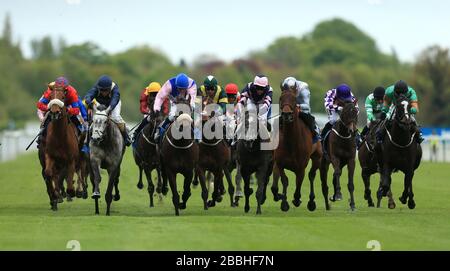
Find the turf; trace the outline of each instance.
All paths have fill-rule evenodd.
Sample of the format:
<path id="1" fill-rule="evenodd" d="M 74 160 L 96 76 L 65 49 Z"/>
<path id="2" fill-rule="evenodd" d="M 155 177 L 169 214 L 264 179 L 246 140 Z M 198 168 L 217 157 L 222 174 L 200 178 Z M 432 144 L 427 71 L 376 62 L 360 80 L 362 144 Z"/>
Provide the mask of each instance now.
<path id="1" fill-rule="evenodd" d="M 379 240 L 382 250 L 450 250 L 450 201 L 449 164 L 439 164 L 423 163 L 417 171 L 413 183 L 417 207 L 412 211 L 398 201 L 403 185 L 402 175 L 398 173 L 393 176 L 393 190 L 398 208 L 391 210 L 387 209 L 387 199 L 383 200 L 381 209 L 369 208 L 363 198 L 363 185 L 358 164 L 355 176 L 356 212 L 349 211 L 345 169 L 342 181 L 344 200 L 333 204 L 331 211 L 325 211 L 318 176 L 315 183 L 317 208 L 316 212 L 310 212 L 305 208 L 309 191 L 309 181 L 304 181 L 303 202 L 299 208 L 291 207 L 287 213 L 281 212 L 279 203 L 274 202 L 269 188 L 262 215 L 256 217 L 256 201 L 254 193 L 251 198 L 251 211 L 245 215 L 242 201 L 238 208 L 230 208 L 228 196 L 216 207 L 203 211 L 200 187 L 194 188 L 186 210 L 182 210 L 180 217 L 175 217 L 170 194 L 161 201 L 156 199 L 154 208 L 150 208 L 146 186 L 142 191 L 136 188 L 138 172 L 129 149 L 122 165 L 121 200 L 113 203 L 110 217 L 105 216 L 105 201 L 102 193 L 99 216 L 94 215 L 94 203 L 90 198 L 86 200 L 78 199 L 60 204 L 57 213 L 50 210 L 44 182 L 41 177 L 37 153 L 23 156 L 16 160 L 0 164 L 0 250 L 67 250 L 66 245 L 69 240 L 79 240 L 82 250 L 369 250 L 366 243 L 370 240 Z M 294 181 L 291 177 L 288 197 L 292 200 Z M 103 178 L 101 193 L 105 192 L 107 180 Z M 373 177 L 372 191 L 376 190 L 377 179 Z M 178 184 L 180 191 L 182 182 L 179 177 Z"/>

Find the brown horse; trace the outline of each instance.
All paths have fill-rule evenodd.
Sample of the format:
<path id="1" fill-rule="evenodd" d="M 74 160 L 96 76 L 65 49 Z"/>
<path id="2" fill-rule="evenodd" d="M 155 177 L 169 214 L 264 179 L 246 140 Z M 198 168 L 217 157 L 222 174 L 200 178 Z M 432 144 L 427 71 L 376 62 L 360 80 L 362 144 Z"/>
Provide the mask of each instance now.
<path id="1" fill-rule="evenodd" d="M 161 156 L 162 168 L 168 178 L 170 187 L 172 192 L 172 201 L 175 208 L 175 215 L 179 216 L 179 209 L 185 209 L 187 201 L 191 195 L 190 187 L 198 160 L 199 152 L 198 146 L 194 140 L 192 128 L 193 124 L 193 121 L 190 115 L 191 114 L 183 113 L 176 118 L 175 122 L 170 125 L 161 142 Z M 176 176 L 179 173 L 184 176 L 184 190 L 182 196 L 182 201 L 181 203 L 177 189 Z M 177 97 L 177 103 L 188 105 L 191 97 L 181 98 L 181 95 Z M 186 137 L 179 135 L 187 133 L 191 136 Z"/>
<path id="2" fill-rule="evenodd" d="M 219 117 L 215 116 L 215 112 L 204 112 L 209 110 L 207 106 L 203 111 L 202 120 L 203 128 L 202 140 L 199 144 L 199 158 L 196 170 L 196 174 L 199 178 L 202 189 L 202 198 L 204 202 L 204 207 L 205 211 L 209 207 L 214 207 L 216 202 L 221 202 L 222 196 L 220 189 L 221 187 L 223 190 L 223 177 L 231 158 L 231 152 L 229 147 L 225 141 L 222 133 L 223 129 L 223 124 Z M 205 173 L 207 170 L 214 175 L 214 191 L 212 195 L 212 200 L 207 202 L 208 194 L 206 183 Z M 227 178 L 228 184 L 228 190 L 230 197 L 230 206 L 235 207 L 233 199 L 234 191 L 234 187 L 230 179 Z M 212 99 L 207 98 L 203 105 L 207 105 L 214 104 Z"/>
<path id="3" fill-rule="evenodd" d="M 64 103 L 64 91 L 52 90 L 52 100 L 48 103 L 50 122 L 47 128 L 47 134 L 44 147 L 45 167 L 44 173 L 46 177 L 47 191 L 51 202 L 52 210 L 57 210 L 57 205 L 60 194 L 62 181 L 66 178 L 67 182 L 67 194 L 71 197 L 75 197 L 75 191 L 73 187 L 73 178 L 76 168 L 76 163 L 79 159 L 79 152 L 76 128 L 74 124 L 70 122 L 68 113 Z"/>
<path id="4" fill-rule="evenodd" d="M 308 210 L 313 211 L 316 209 L 314 189 L 314 180 L 316 172 L 320 165 L 320 161 L 322 154 L 320 143 L 312 144 L 312 133 L 303 120 L 299 117 L 300 109 L 296 104 L 296 95 L 292 92 L 288 90 L 282 92 L 280 99 L 282 128 L 279 134 L 279 143 L 274 155 L 274 165 L 273 184 L 271 189 L 274 196 L 275 202 L 282 198 L 281 211 L 289 211 L 289 205 L 287 199 L 288 176 L 286 176 L 285 169 L 293 171 L 296 175 L 296 188 L 293 203 L 298 208 L 301 202 L 301 188 L 305 173 L 306 168 L 310 158 L 312 161 L 312 166 L 308 174 L 310 182 L 310 192 L 308 206 Z M 283 186 L 283 194 L 278 194 L 278 181 L 280 174 Z"/>
<path id="5" fill-rule="evenodd" d="M 334 169 L 333 179 L 334 193 L 330 200 L 334 202 L 335 201 L 342 200 L 342 196 L 340 184 L 340 177 L 342 173 L 342 168 L 347 165 L 348 173 L 348 189 L 350 193 L 350 207 L 352 211 L 355 210 L 355 205 L 353 191 L 354 193 L 354 181 L 353 183 L 355 165 L 356 149 L 356 143 L 355 138 L 357 130 L 356 126 L 357 122 L 358 110 L 352 102 L 345 104 L 339 120 L 334 124 L 331 131 L 325 140 L 324 144 L 327 154 L 322 156 L 320 175 L 321 175 L 322 187 L 326 203 L 327 210 L 329 210 L 328 198 L 327 175 L 330 163 L 331 163 Z"/>
<path id="6" fill-rule="evenodd" d="M 139 135 L 137 135 L 136 147 L 133 146 L 133 155 L 135 162 L 139 169 L 139 180 L 137 186 L 139 189 L 143 189 L 142 176 L 142 172 L 144 171 L 147 179 L 148 187 L 147 189 L 150 197 L 150 207 L 154 207 L 153 196 L 155 190 L 151 174 L 153 170 L 156 170 L 158 179 L 156 191 L 160 194 L 166 195 L 168 191 L 166 173 L 161 174 L 160 159 L 156 144 L 153 139 L 153 136 L 158 126 L 161 121 L 161 117 L 152 117 L 149 123 L 144 127 Z M 154 96 L 149 95 L 147 99 L 148 108 L 153 108 L 154 100 Z M 150 116 L 154 115 L 151 112 Z"/>
<path id="7" fill-rule="evenodd" d="M 368 207 L 374 207 L 374 203 L 371 195 L 370 184 L 370 179 L 371 175 L 375 174 L 380 172 L 378 164 L 378 160 L 376 155 L 375 146 L 375 132 L 377 128 L 381 122 L 377 120 L 372 122 L 369 130 L 365 137 L 361 146 L 358 151 L 358 159 L 362 170 L 361 173 L 365 188 L 364 198 L 368 203 Z M 392 192 L 390 190 L 387 194 L 389 199 L 388 203 L 388 207 L 391 209 L 395 208 L 395 203 L 392 196 Z M 381 198 L 378 198 L 377 203 L 377 207 L 380 207 Z"/>

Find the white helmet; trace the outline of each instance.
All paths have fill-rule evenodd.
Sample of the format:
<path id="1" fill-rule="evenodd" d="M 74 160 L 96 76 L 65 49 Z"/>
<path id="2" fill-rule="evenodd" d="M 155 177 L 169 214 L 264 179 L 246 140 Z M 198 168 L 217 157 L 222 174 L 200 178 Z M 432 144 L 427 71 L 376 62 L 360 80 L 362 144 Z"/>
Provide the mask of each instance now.
<path id="1" fill-rule="evenodd" d="M 293 90 L 297 90 L 297 82 L 296 78 L 292 77 L 288 77 L 282 82 L 281 86 L 281 90 L 286 90 L 290 89 Z"/>

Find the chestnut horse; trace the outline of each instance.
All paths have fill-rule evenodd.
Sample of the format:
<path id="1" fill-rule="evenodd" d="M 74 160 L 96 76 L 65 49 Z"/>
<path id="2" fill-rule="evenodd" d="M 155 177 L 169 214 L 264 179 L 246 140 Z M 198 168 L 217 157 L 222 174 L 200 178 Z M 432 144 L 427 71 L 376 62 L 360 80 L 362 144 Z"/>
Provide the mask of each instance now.
<path id="1" fill-rule="evenodd" d="M 48 105 L 50 121 L 47 128 L 47 133 L 43 150 L 45 161 L 45 169 L 43 173 L 46 184 L 52 210 L 56 211 L 58 200 L 60 197 L 61 188 L 63 180 L 67 179 L 67 194 L 71 197 L 75 197 L 75 191 L 73 185 L 73 178 L 76 168 L 76 163 L 79 159 L 79 148 L 76 129 L 75 125 L 70 121 L 67 109 L 64 104 L 64 91 L 52 90 L 52 99 Z"/>
<path id="2" fill-rule="evenodd" d="M 312 160 L 312 166 L 308 175 L 310 182 L 310 188 L 309 201 L 307 207 L 310 212 L 316 209 L 314 189 L 314 181 L 317 169 L 320 167 L 320 162 L 322 154 L 321 146 L 319 142 L 314 144 L 312 142 L 312 132 L 300 117 L 300 114 L 304 114 L 296 104 L 296 95 L 292 92 L 287 90 L 282 93 L 280 99 L 282 128 L 279 134 L 279 143 L 274 155 L 274 169 L 272 191 L 275 201 L 282 200 L 281 206 L 281 210 L 285 212 L 289 210 L 289 205 L 287 199 L 288 178 L 285 172 L 285 168 L 292 171 L 296 174 L 296 188 L 293 202 L 294 206 L 299 207 L 301 200 L 301 190 L 306 168 L 310 159 Z M 278 194 L 278 178 L 281 176 L 283 187 L 283 194 Z"/>

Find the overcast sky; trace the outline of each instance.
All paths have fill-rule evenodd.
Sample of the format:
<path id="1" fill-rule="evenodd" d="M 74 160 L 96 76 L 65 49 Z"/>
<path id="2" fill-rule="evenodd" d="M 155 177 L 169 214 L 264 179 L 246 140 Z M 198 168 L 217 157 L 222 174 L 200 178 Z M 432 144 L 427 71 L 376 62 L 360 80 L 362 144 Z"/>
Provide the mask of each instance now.
<path id="1" fill-rule="evenodd" d="M 30 40 L 48 35 L 56 39 L 62 37 L 70 44 L 92 41 L 110 53 L 122 51 L 132 46 L 146 44 L 161 50 L 176 63 L 182 57 L 189 62 L 202 53 L 212 54 L 228 61 L 245 55 L 250 51 L 264 48 L 277 38 L 284 36 L 300 36 L 312 30 L 317 23 L 326 19 L 338 17 L 351 22 L 375 39 L 380 49 L 389 53 L 393 47 L 401 60 L 412 61 L 422 49 L 433 44 L 450 47 L 450 37 L 448 33 L 450 24 L 450 1 L 440 0 L 267 0 L 226 0 L 222 1 L 204 0 L 179 1 L 131 0 L 0 0 L 0 19 L 2 23 L 6 13 L 10 14 L 15 40 L 20 40 L 23 51 L 27 57 L 31 55 Z"/>

